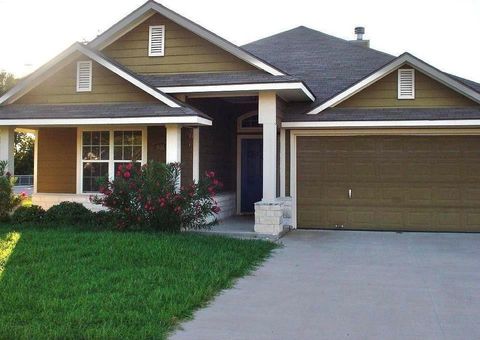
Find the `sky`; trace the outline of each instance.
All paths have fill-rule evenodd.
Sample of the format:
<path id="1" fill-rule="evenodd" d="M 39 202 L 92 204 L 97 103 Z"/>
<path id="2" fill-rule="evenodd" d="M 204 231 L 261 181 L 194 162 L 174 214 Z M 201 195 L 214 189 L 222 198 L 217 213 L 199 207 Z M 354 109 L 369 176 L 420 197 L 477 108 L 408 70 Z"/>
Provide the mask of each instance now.
<path id="1" fill-rule="evenodd" d="M 365 38 L 371 40 L 371 47 L 395 55 L 407 51 L 442 70 L 480 83 L 480 0 L 404 0 L 400 1 L 382 0 L 336 0 L 332 1 L 314 0 L 241 0 L 237 1 L 213 0 L 159 0 L 158 2 L 203 26 L 235 44 L 240 45 L 302 25 L 345 39 L 354 39 L 354 26 L 364 26 L 366 30 Z M 22 78 L 77 41 L 91 40 L 146 1 L 140 0 L 0 0 L 0 68 Z"/>

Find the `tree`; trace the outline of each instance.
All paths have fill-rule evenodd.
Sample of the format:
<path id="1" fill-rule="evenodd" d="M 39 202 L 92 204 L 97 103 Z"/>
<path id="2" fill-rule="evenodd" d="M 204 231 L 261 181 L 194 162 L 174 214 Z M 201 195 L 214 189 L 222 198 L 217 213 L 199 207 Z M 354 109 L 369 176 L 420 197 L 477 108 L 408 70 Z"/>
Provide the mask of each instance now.
<path id="1" fill-rule="evenodd" d="M 19 132 L 15 132 L 15 142 L 14 161 L 15 175 L 33 175 L 34 159 L 34 146 L 35 142 L 34 135 L 29 133 Z"/>
<path id="2" fill-rule="evenodd" d="M 0 96 L 2 95 L 15 85 L 16 81 L 14 75 L 3 70 L 0 70 Z"/>

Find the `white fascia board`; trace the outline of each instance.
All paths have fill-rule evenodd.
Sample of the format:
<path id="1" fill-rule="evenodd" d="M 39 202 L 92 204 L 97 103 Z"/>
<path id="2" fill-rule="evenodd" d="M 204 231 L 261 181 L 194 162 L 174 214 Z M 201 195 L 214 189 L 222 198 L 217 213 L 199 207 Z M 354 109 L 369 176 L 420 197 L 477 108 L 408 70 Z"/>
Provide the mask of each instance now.
<path id="1" fill-rule="evenodd" d="M 124 34 L 128 32 L 130 28 L 142 21 L 145 15 L 152 15 L 152 10 L 162 15 L 196 34 L 248 63 L 273 75 L 285 75 L 281 71 L 257 58 L 233 44 L 211 32 L 169 9 L 152 1 L 145 4 L 113 26 L 103 34 L 91 42 L 90 46 L 101 49 L 120 36 L 119 33 Z"/>
<path id="2" fill-rule="evenodd" d="M 480 94 L 467 86 L 445 74 L 437 69 L 409 54 L 404 54 L 399 57 L 390 63 L 354 85 L 308 112 L 306 114 L 317 114 L 330 107 L 333 107 L 354 95 L 375 82 L 389 74 L 404 64 L 407 63 L 445 85 L 475 101 L 480 103 Z"/>
<path id="3" fill-rule="evenodd" d="M 156 87 L 157 89 L 165 93 L 191 93 L 214 92 L 225 92 L 248 91 L 256 91 L 279 90 L 301 90 L 310 100 L 314 101 L 315 97 L 302 82 L 285 82 L 283 83 L 264 83 L 242 84 L 218 85 L 185 86 Z"/>
<path id="4" fill-rule="evenodd" d="M 480 126 L 480 119 L 473 119 L 471 120 L 413 120 L 391 121 L 337 121 L 315 122 L 282 122 L 282 128 L 391 128 L 414 127 L 450 127 L 473 126 Z"/>
<path id="5" fill-rule="evenodd" d="M 193 116 L 168 116 L 166 117 L 136 117 L 114 118 L 72 118 L 50 119 L 6 119 L 4 120 L 0 119 L 0 126 L 70 126 L 93 125 L 134 125 L 157 124 L 188 124 L 212 126 L 212 121 L 203 117 Z"/>
<path id="6" fill-rule="evenodd" d="M 115 73 L 139 88 L 157 99 L 161 101 L 170 107 L 177 108 L 181 106 L 173 100 L 155 90 L 155 89 L 147 85 L 116 66 L 90 50 L 81 45 L 78 46 L 79 51 L 98 63 Z"/>

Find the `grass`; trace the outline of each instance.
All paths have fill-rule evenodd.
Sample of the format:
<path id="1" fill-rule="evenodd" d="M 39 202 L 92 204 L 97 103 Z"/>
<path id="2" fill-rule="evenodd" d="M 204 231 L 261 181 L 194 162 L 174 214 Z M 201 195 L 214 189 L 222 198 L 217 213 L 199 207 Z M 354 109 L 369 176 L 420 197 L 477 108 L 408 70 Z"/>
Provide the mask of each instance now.
<path id="1" fill-rule="evenodd" d="M 0 338 L 161 338 L 165 338 L 178 322 L 191 317 L 195 310 L 203 306 L 221 290 L 231 286 L 235 279 L 247 274 L 268 256 L 275 245 L 265 241 L 243 240 L 193 234 L 173 234 L 101 231 L 81 231 L 70 228 L 42 229 L 0 226 Z"/>

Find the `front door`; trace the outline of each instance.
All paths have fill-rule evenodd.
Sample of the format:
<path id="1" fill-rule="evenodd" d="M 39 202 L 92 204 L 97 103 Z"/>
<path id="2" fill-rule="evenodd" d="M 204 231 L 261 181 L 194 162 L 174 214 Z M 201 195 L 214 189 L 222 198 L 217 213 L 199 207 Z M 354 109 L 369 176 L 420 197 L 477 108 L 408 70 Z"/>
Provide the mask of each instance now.
<path id="1" fill-rule="evenodd" d="M 241 142 L 241 213 L 254 213 L 254 203 L 260 201 L 262 198 L 263 178 L 262 180 L 263 172 L 262 154 L 263 152 L 263 139 L 242 139 Z"/>

